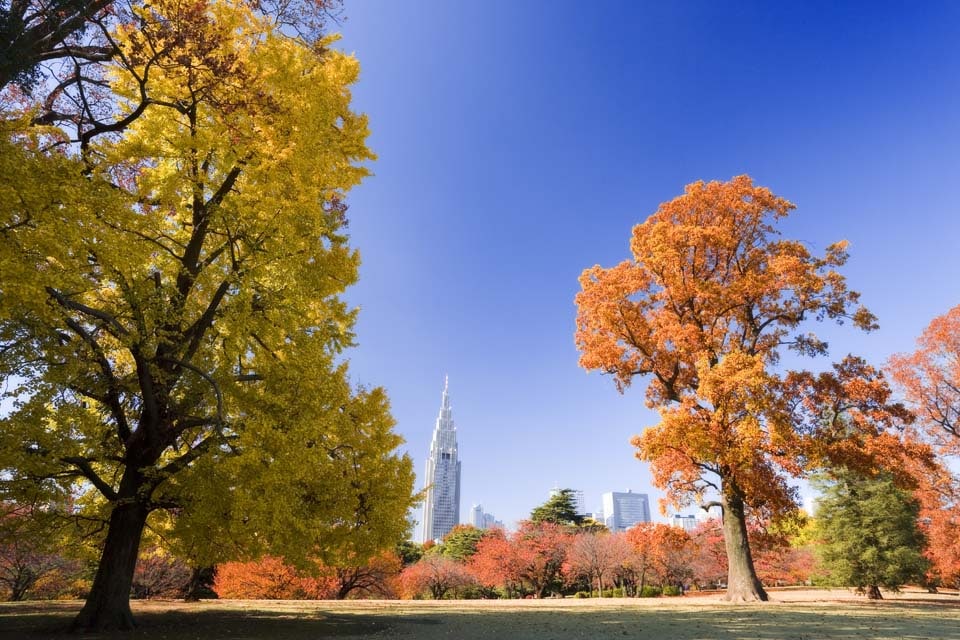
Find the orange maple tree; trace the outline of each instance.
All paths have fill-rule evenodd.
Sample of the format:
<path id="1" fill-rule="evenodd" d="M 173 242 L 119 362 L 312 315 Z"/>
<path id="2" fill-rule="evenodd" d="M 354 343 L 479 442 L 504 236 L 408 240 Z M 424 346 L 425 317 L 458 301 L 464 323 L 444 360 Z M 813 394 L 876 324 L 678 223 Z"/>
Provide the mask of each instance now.
<path id="1" fill-rule="evenodd" d="M 892 356 L 888 364 L 888 370 L 901 389 L 918 419 L 915 424 L 917 435 L 930 443 L 942 458 L 960 456 L 960 304 L 931 321 L 918 338 L 916 351 Z M 948 465 L 944 463 L 933 469 L 914 469 L 919 485 L 916 493 L 921 505 L 921 518 L 928 541 L 927 556 L 931 563 L 930 585 L 943 584 L 960 587 L 960 479 L 950 473 Z"/>
<path id="2" fill-rule="evenodd" d="M 917 350 L 909 354 L 897 354 L 890 359 L 889 368 L 893 378 L 903 389 L 918 418 L 917 425 L 943 455 L 960 455 L 960 304 L 943 315 L 933 319 L 917 340 Z"/>
<path id="3" fill-rule="evenodd" d="M 621 392 L 638 376 L 649 381 L 646 393 L 648 406 L 659 410 L 660 422 L 632 440 L 640 459 L 650 462 L 655 484 L 666 491 L 666 502 L 680 506 L 718 494 L 723 511 L 724 540 L 728 563 L 728 600 L 765 600 L 767 596 L 755 572 L 746 529 L 747 510 L 760 510 L 773 517 L 796 510 L 797 497 L 786 481 L 809 467 L 844 462 L 845 454 L 855 454 L 857 464 L 864 464 L 868 456 L 855 448 L 892 429 L 908 414 L 887 403 L 888 390 L 881 374 L 858 359 L 849 359 L 834 372 L 820 377 L 805 375 L 789 381 L 775 369 L 783 347 L 808 356 L 826 355 L 828 345 L 814 333 L 801 331 L 808 320 L 848 321 L 864 331 L 876 328 L 876 320 L 837 270 L 848 258 L 846 241 L 828 245 L 823 256 L 815 256 L 800 242 L 783 239 L 775 227 L 795 206 L 743 175 L 726 182 L 695 182 L 632 230 L 632 258 L 610 268 L 593 266 L 580 276 L 576 338 L 582 368 L 612 374 Z M 839 379 L 847 373 L 860 375 L 870 392 L 861 394 L 860 381 Z M 854 397 L 837 397 L 835 406 L 825 403 L 828 395 L 852 393 Z M 811 418 L 815 409 L 830 414 L 823 421 Z M 795 393 L 812 393 L 816 397 L 800 403 Z"/>
<path id="4" fill-rule="evenodd" d="M 645 585 L 649 582 L 655 582 L 661 586 L 687 582 L 692 575 L 691 562 L 694 550 L 690 535 L 682 529 L 659 523 L 640 523 L 626 531 L 626 538 L 634 550 L 633 561 L 638 577 L 638 591 L 642 593 Z"/>
<path id="5" fill-rule="evenodd" d="M 455 592 L 459 589 L 474 584 L 474 579 L 464 565 L 450 558 L 437 553 L 423 555 L 422 559 L 416 563 L 404 568 L 399 577 L 400 590 L 403 596 L 408 599 L 419 598 L 428 593 L 436 600 L 440 600 L 449 592 Z"/>
<path id="6" fill-rule="evenodd" d="M 502 529 L 493 529 L 490 533 L 482 538 L 477 545 L 477 552 L 470 557 L 468 567 L 470 572 L 481 585 L 491 588 L 503 588 L 508 598 L 521 594 L 523 589 L 523 572 L 525 565 L 524 559 L 517 545 Z"/>

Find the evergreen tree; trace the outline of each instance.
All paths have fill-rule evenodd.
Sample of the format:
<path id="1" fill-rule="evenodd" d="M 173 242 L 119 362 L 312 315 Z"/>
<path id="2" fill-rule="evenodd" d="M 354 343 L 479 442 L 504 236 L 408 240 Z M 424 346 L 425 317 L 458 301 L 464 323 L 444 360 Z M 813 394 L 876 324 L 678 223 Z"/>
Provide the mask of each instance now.
<path id="1" fill-rule="evenodd" d="M 584 517 L 577 512 L 573 489 L 562 489 L 555 493 L 543 504 L 535 508 L 531 513 L 530 520 L 535 523 L 549 522 L 554 524 L 578 526 L 584 521 Z"/>
<path id="2" fill-rule="evenodd" d="M 895 591 L 908 581 L 922 579 L 928 563 L 922 555 L 924 539 L 917 522 L 919 504 L 911 495 L 895 485 L 890 476 L 866 477 L 842 470 L 829 480 L 821 482 L 823 495 L 818 507 L 816 524 L 819 537 L 824 541 L 820 549 L 821 559 L 836 583 L 855 586 L 871 599 L 881 599 L 880 587 Z"/>

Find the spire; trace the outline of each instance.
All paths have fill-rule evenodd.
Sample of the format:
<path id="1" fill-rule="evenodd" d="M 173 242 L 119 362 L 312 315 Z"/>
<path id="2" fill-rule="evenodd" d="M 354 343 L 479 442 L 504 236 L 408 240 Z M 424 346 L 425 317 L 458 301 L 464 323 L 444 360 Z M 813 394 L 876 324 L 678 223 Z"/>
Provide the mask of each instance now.
<path id="1" fill-rule="evenodd" d="M 441 417 L 443 414 L 444 409 L 450 410 L 450 404 L 448 386 L 449 381 L 448 379 L 448 375 L 445 374 L 445 378 L 444 387 L 442 394 L 441 413 Z"/>

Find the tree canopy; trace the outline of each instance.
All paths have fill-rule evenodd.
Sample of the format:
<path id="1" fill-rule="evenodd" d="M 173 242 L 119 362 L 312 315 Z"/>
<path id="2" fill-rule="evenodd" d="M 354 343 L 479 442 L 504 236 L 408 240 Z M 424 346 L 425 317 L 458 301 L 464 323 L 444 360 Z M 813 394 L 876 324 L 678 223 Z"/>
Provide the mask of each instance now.
<path id="1" fill-rule="evenodd" d="M 128 627 L 133 623 L 127 602 L 139 541 L 146 524 L 164 529 L 181 553 L 200 563 L 275 553 L 296 564 L 348 555 L 365 558 L 403 538 L 413 482 L 411 461 L 395 451 L 400 444 L 383 390 L 358 388 L 349 379 L 344 350 L 353 344 L 355 313 L 338 296 L 357 279 L 359 255 L 348 243 L 345 195 L 368 174 L 367 119 L 351 110 L 349 88 L 359 73 L 357 60 L 332 48 L 333 38 L 307 42 L 266 12 L 229 0 L 164 1 L 129 6 L 125 18 L 96 23 L 113 56 L 63 68 L 43 85 L 45 96 L 15 95 L 20 111 L 0 125 L 0 196 L 8 205 L 0 217 L 0 369 L 13 409 L 0 423 L 0 500 L 70 506 L 60 516 L 103 549 L 91 594 L 76 624 L 83 628 Z"/>

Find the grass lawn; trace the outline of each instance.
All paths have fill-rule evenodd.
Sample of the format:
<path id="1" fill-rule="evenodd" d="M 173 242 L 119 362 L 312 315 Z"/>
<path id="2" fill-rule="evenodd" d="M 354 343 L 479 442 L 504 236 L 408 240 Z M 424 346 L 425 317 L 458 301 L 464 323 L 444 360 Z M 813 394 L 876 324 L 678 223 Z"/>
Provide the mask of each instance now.
<path id="1" fill-rule="evenodd" d="M 471 639 L 648 638 L 657 640 L 758 639 L 818 640 L 823 639 L 960 639 L 960 596 L 903 593 L 875 603 L 841 590 L 778 592 L 772 593 L 773 602 L 750 605 L 727 605 L 714 596 L 686 596 L 682 598 L 514 601 L 347 601 L 207 601 L 195 604 L 167 601 L 134 602 L 134 610 L 139 626 L 135 632 L 120 637 L 174 640 L 221 638 L 256 640 L 301 640 L 325 638 L 352 638 Z M 80 602 L 8 603 L 0 605 L 0 639 L 69 638 L 63 631 L 79 608 Z M 112 637 L 104 635 L 87 635 L 83 638 Z"/>

